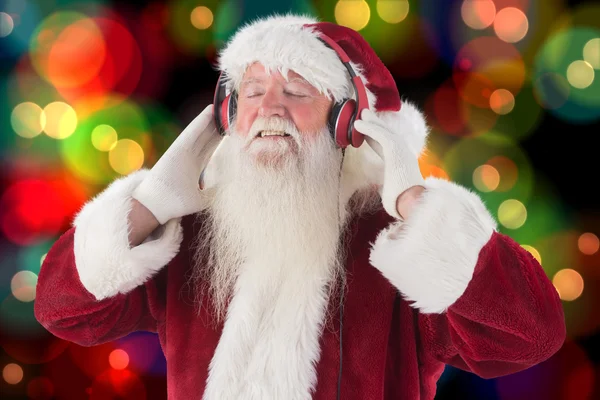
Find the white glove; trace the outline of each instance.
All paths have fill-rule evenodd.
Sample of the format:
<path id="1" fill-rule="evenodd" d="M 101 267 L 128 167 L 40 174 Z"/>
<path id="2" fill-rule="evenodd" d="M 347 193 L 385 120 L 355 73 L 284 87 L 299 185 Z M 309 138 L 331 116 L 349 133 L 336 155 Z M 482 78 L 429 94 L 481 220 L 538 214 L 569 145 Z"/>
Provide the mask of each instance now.
<path id="1" fill-rule="evenodd" d="M 414 186 L 424 186 L 424 179 L 421 174 L 418 162 L 418 158 L 411 153 L 401 132 L 396 132 L 383 121 L 372 111 L 365 108 L 361 113 L 360 118 L 354 122 L 354 127 L 365 136 L 365 140 L 369 145 L 385 162 L 383 186 L 380 191 L 383 206 L 387 213 L 396 218 L 403 219 L 397 210 L 397 199 L 404 191 Z"/>
<path id="2" fill-rule="evenodd" d="M 207 207 L 206 193 L 200 190 L 199 181 L 202 172 L 223 137 L 218 132 L 213 122 L 213 105 L 211 104 L 204 109 L 185 129 L 175 140 L 150 171 L 148 175 L 134 191 L 132 196 L 152 212 L 161 225 L 172 219 L 199 212 Z"/>

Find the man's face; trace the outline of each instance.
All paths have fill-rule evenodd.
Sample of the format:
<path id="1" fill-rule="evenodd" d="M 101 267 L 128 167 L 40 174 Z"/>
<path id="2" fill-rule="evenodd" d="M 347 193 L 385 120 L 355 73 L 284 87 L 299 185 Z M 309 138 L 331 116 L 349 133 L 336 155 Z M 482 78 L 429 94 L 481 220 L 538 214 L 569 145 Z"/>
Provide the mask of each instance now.
<path id="1" fill-rule="evenodd" d="M 249 67 L 245 74 L 239 89 L 237 115 L 235 126 L 236 133 L 244 138 L 249 145 L 256 141 L 261 141 L 261 147 L 276 141 L 293 140 L 311 141 L 315 135 L 322 133 L 326 126 L 332 102 L 298 74 L 293 71 L 289 71 L 287 82 L 278 70 L 273 71 L 268 75 L 261 63 L 255 63 Z M 256 131 L 258 126 L 262 128 L 261 119 L 265 121 L 284 121 L 294 126 L 300 138 L 273 136 L 260 137 Z M 278 124 L 282 127 L 286 125 Z"/>

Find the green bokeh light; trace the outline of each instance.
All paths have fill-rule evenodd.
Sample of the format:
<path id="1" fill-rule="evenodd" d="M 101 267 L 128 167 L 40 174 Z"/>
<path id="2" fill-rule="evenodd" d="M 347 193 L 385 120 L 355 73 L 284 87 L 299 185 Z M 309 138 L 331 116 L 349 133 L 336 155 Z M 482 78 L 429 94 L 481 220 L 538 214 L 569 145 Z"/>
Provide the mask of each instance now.
<path id="1" fill-rule="evenodd" d="M 522 89 L 515 97 L 514 107 L 511 112 L 505 115 L 499 115 L 493 128 L 493 131 L 517 141 L 522 140 L 532 135 L 541 122 L 543 115 L 543 109 L 536 100 L 534 93 L 531 86 L 526 84 Z"/>
<path id="2" fill-rule="evenodd" d="M 107 184 L 115 178 L 116 174 L 109 163 L 107 153 L 94 148 L 91 138 L 92 132 L 98 125 L 109 124 L 116 130 L 119 140 L 127 138 L 136 141 L 146 153 L 146 150 L 143 145 L 144 136 L 148 130 L 148 126 L 145 116 L 140 108 L 130 100 L 118 97 L 108 98 L 104 107 L 88 116 L 82 118 L 74 134 L 60 142 L 61 154 L 66 166 L 77 176 L 88 183 L 103 185 Z"/>
<path id="3" fill-rule="evenodd" d="M 442 156 L 444 170 L 448 173 L 451 180 L 461 185 L 474 190 L 483 200 L 491 214 L 498 220 L 497 212 L 501 203 L 508 199 L 515 199 L 521 201 L 527 208 L 532 192 L 534 173 L 529 160 L 524 151 L 512 140 L 493 132 L 488 133 L 472 138 L 465 138 L 459 141 Z M 473 183 L 473 171 L 495 156 L 504 156 L 516 164 L 518 171 L 516 182 L 511 187 L 501 191 L 496 190 L 484 193 L 477 191 Z M 499 177 L 502 186 L 502 172 Z"/>
<path id="4" fill-rule="evenodd" d="M 536 58 L 533 75 L 533 80 L 537 94 L 543 106 L 556 116 L 571 123 L 580 124 L 590 123 L 600 118 L 600 78 L 597 73 L 592 83 L 585 88 L 581 89 L 568 85 L 564 78 L 570 65 L 575 61 L 583 59 L 583 48 L 589 40 L 600 37 L 600 30 L 591 28 L 571 28 L 559 32 L 550 37 Z"/>

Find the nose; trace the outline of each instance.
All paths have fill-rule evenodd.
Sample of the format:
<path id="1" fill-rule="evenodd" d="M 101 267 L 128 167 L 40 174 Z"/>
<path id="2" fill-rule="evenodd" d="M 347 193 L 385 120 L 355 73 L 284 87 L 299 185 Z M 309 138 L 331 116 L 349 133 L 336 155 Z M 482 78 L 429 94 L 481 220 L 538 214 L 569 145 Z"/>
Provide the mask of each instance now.
<path id="1" fill-rule="evenodd" d="M 281 95 L 278 93 L 276 88 L 269 88 L 263 95 L 259 109 L 259 116 L 267 118 L 277 116 L 283 118 L 286 116 L 286 110 L 281 100 Z"/>

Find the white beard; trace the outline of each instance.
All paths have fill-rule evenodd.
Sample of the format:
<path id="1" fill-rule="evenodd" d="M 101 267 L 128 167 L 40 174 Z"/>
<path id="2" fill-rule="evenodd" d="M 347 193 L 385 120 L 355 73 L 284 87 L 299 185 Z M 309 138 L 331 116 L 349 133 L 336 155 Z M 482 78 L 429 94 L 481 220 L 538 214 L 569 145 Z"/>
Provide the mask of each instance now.
<path id="1" fill-rule="evenodd" d="M 329 132 L 325 129 L 309 142 L 291 124 L 275 120 L 275 127 L 291 132 L 294 140 L 278 141 L 259 139 L 252 142 L 232 133 L 221 150 L 220 164 L 226 167 L 219 174 L 218 183 L 209 190 L 213 191 L 211 207 L 199 217 L 205 220 L 197 238 L 195 264 L 192 277 L 194 287 L 202 286 L 195 301 L 200 304 L 203 295 L 209 295 L 213 309 L 211 314 L 217 323 L 224 318 L 228 302 L 233 294 L 234 285 L 243 268 L 250 268 L 276 289 L 299 272 L 303 277 L 322 273 L 327 281 L 342 278 L 340 237 L 348 221 L 345 204 L 340 204 L 340 166 L 342 159 L 340 150 L 335 147 Z M 259 120 L 251 130 L 252 136 L 262 126 Z M 338 287 L 333 285 L 329 288 L 332 295 Z"/>
<path id="2" fill-rule="evenodd" d="M 347 222 L 340 208 L 340 167 L 342 156 L 325 129 L 309 142 L 303 140 L 301 134 L 295 132 L 292 139 L 274 142 L 269 139 L 259 139 L 246 148 L 247 141 L 234 134 L 229 137 L 227 147 L 220 150 L 226 167 L 214 188 L 214 201 L 206 214 L 198 245 L 194 278 L 195 285 L 205 285 L 200 294 L 208 294 L 211 300 L 213 322 L 226 318 L 222 335 L 211 363 L 204 399 L 254 399 L 277 398 L 310 399 L 310 393 L 316 386 L 315 366 L 320 356 L 319 342 L 330 298 L 344 287 L 343 256 L 340 238 Z M 202 265 L 202 253 L 208 250 L 208 263 Z"/>

